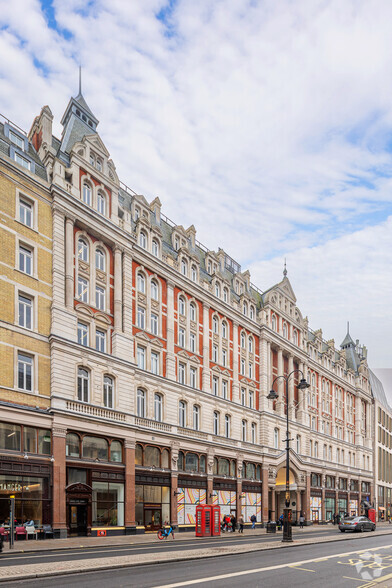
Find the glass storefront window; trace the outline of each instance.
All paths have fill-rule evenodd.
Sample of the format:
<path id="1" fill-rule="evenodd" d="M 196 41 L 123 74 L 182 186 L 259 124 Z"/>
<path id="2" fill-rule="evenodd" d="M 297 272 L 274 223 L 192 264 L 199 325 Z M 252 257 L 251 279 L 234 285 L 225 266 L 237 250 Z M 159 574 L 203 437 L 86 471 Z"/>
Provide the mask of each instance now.
<path id="1" fill-rule="evenodd" d="M 93 482 L 92 487 L 93 491 L 92 496 L 92 522 L 93 526 L 124 526 L 124 483 Z"/>
<path id="2" fill-rule="evenodd" d="M 98 459 L 108 461 L 108 443 L 106 439 L 94 437 L 87 436 L 83 438 L 82 445 L 82 457 L 90 459 Z"/>
<path id="3" fill-rule="evenodd" d="M 0 449 L 12 450 L 21 451 L 21 426 L 8 423 L 0 423 Z"/>
<path id="4" fill-rule="evenodd" d="M 110 451 L 110 461 L 115 462 L 122 462 L 122 444 L 118 441 L 113 441 L 111 442 Z"/>
<path id="5" fill-rule="evenodd" d="M 186 471 L 197 472 L 198 470 L 198 457 L 196 454 L 192 453 L 187 453 L 185 459 L 185 469 Z"/>
<path id="6" fill-rule="evenodd" d="M 45 455 L 50 455 L 51 453 L 51 434 L 50 430 L 40 429 L 38 431 L 38 453 Z"/>
<path id="7" fill-rule="evenodd" d="M 37 429 L 25 426 L 24 427 L 23 433 L 24 447 L 24 451 L 32 453 L 37 453 Z"/>
<path id="8" fill-rule="evenodd" d="M 145 485 L 143 495 L 144 493 L 144 502 L 149 503 L 158 504 L 156 503 L 161 503 L 161 487 L 159 486 L 151 486 Z"/>
<path id="9" fill-rule="evenodd" d="M 66 456 L 73 457 L 80 457 L 79 440 L 79 436 L 73 433 L 68 433 L 66 437 Z"/>
<path id="10" fill-rule="evenodd" d="M 9 499 L 10 495 L 15 495 L 15 518 L 20 525 L 29 520 L 33 520 L 36 526 L 40 526 L 51 522 L 51 502 L 49 499 L 49 486 L 47 478 L 0 475 L 0 524 L 9 524 Z"/>

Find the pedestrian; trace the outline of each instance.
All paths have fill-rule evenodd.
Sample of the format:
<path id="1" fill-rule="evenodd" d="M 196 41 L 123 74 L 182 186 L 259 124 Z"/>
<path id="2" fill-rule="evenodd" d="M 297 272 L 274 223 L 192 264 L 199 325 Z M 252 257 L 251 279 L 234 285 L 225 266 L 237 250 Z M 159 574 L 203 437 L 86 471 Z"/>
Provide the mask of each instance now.
<path id="1" fill-rule="evenodd" d="M 340 514 L 337 514 L 336 517 L 336 524 L 340 525 L 338 524 L 340 524 L 340 520 L 341 520 Z"/>
<path id="2" fill-rule="evenodd" d="M 244 520 L 242 514 L 241 514 L 238 520 L 239 526 L 239 533 L 243 533 L 244 525 Z"/>
<path id="3" fill-rule="evenodd" d="M 302 513 L 301 513 L 299 518 L 300 528 L 301 529 L 303 529 L 304 525 L 305 519 Z"/>
<path id="4" fill-rule="evenodd" d="M 252 527 L 250 528 L 255 529 L 256 519 L 257 521 L 255 514 L 253 514 L 250 518 L 251 524 L 252 522 Z"/>
<path id="5" fill-rule="evenodd" d="M 232 532 L 235 532 L 236 530 L 236 525 L 237 523 L 236 518 L 234 513 L 232 513 L 231 518 Z"/>
<path id="6" fill-rule="evenodd" d="M 333 525 L 336 525 L 336 520 L 337 516 L 335 512 L 333 515 Z"/>
<path id="7" fill-rule="evenodd" d="M 284 518 L 283 513 L 282 513 L 279 518 L 280 529 L 281 528 L 283 528 L 283 520 Z"/>

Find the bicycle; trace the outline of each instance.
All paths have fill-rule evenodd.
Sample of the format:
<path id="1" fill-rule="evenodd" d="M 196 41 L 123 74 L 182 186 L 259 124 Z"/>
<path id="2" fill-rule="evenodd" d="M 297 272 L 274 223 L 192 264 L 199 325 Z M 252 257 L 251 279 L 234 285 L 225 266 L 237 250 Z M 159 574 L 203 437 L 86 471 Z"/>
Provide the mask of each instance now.
<path id="1" fill-rule="evenodd" d="M 171 524 L 169 528 L 170 529 L 163 528 L 159 529 L 158 533 L 157 534 L 158 539 L 161 540 L 165 539 L 165 540 L 170 536 L 168 535 L 172 535 L 172 539 L 174 540 L 174 528 Z"/>

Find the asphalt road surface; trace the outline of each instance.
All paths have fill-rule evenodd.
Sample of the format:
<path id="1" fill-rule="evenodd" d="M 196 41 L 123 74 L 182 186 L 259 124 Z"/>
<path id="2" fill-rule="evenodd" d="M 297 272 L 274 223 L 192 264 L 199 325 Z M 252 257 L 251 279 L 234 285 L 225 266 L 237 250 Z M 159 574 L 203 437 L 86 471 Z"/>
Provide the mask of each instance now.
<path id="1" fill-rule="evenodd" d="M 282 531 L 274 534 L 252 536 L 251 532 L 241 535 L 237 533 L 211 538 L 174 541 L 170 538 L 161 542 L 157 539 L 155 543 L 136 544 L 132 545 L 132 536 L 130 536 L 129 545 L 109 546 L 68 549 L 44 552 L 11 553 L 6 543 L 0 559 L 0 566 L 25 565 L 31 563 L 41 563 L 88 559 L 96 558 L 101 559 L 116 556 L 167 552 L 172 553 L 178 551 L 200 549 L 213 545 L 214 547 L 222 545 L 262 544 L 268 542 L 275 542 L 280 543 L 282 539 Z M 293 538 L 300 537 L 310 537 L 317 542 L 317 537 L 340 536 L 337 527 L 308 531 L 293 530 Z"/>
<path id="2" fill-rule="evenodd" d="M 360 588 L 392 586 L 392 535 L 376 536 L 369 533 L 355 540 L 350 539 L 334 543 L 317 544 L 317 538 L 314 544 L 303 546 L 291 546 L 287 548 L 198 560 L 149 565 L 80 574 L 6 583 L 13 586 L 22 585 L 27 588 L 42 588 L 51 587 L 62 588 L 78 586 L 78 588 L 125 587 L 150 588 L 176 588 L 182 586 L 196 586 L 218 588 L 227 588 L 228 586 L 282 588 L 302 588 L 318 586 L 317 588 L 335 587 Z"/>

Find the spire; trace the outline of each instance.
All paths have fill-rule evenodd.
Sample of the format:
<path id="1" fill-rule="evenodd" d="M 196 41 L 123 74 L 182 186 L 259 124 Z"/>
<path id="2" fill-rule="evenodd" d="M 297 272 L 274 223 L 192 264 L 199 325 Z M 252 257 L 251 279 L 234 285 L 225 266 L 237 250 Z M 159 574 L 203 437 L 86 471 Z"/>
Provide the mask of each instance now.
<path id="1" fill-rule="evenodd" d="M 283 275 L 285 279 L 287 276 L 287 272 L 286 259 L 285 257 L 284 264 L 284 268 Z"/>
<path id="2" fill-rule="evenodd" d="M 345 337 L 345 338 L 341 344 L 340 348 L 346 348 L 350 346 L 354 346 L 355 347 L 354 341 L 352 339 L 349 332 L 349 320 L 347 323 L 347 333 Z"/>

